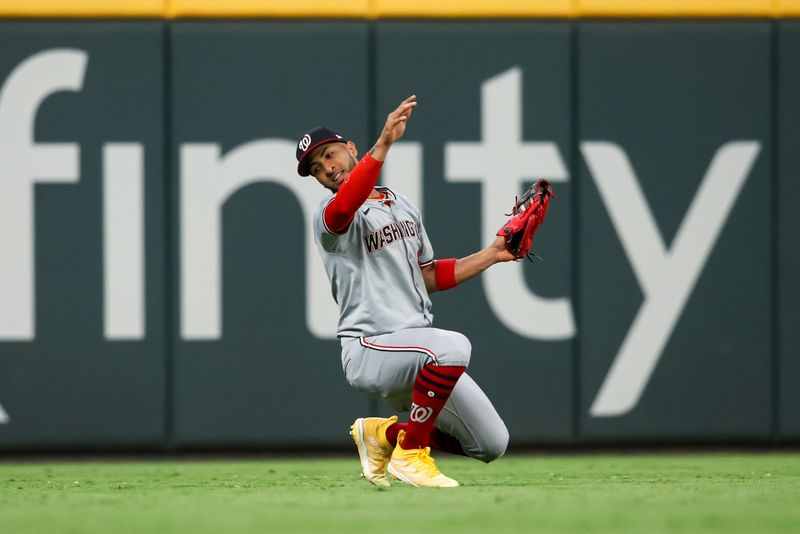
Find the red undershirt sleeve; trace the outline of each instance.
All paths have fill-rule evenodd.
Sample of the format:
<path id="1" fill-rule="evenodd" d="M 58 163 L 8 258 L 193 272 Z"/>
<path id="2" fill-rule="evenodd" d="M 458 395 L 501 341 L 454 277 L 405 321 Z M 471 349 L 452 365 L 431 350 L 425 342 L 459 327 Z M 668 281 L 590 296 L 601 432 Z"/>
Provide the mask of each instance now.
<path id="1" fill-rule="evenodd" d="M 355 167 L 341 186 L 334 198 L 326 207 L 324 213 L 324 221 L 328 229 L 333 233 L 340 234 L 347 230 L 360 206 L 366 201 L 376 184 L 383 162 L 376 160 L 368 153 Z"/>

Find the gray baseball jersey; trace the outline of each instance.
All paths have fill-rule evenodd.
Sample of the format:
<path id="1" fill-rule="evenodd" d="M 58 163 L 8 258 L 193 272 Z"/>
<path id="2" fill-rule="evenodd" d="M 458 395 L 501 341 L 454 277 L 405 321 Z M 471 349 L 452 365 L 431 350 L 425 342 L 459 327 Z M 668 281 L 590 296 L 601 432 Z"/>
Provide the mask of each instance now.
<path id="1" fill-rule="evenodd" d="M 378 190 L 386 195 L 386 200 L 368 200 L 358 209 L 348 230 L 338 236 L 326 227 L 323 210 L 335 197 L 324 198 L 313 217 L 316 242 L 331 284 L 332 292 L 340 311 L 338 334 L 341 338 L 375 335 L 410 328 L 430 327 L 432 323 L 431 303 L 420 268 L 430 264 L 434 257 L 433 250 L 422 223 L 419 211 L 407 198 L 380 186 Z"/>

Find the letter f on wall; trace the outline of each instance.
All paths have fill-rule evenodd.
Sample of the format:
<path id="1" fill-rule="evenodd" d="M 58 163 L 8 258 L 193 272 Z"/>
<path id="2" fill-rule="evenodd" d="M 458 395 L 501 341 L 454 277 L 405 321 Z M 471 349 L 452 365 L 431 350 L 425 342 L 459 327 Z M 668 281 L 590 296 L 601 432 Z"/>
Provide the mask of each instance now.
<path id="1" fill-rule="evenodd" d="M 635 407 L 691 294 L 760 150 L 760 143 L 753 141 L 738 141 L 725 144 L 717 150 L 670 248 L 664 242 L 627 157 L 620 147 L 606 142 L 581 142 L 582 152 L 644 294 L 644 301 L 635 318 L 590 409 L 590 415 L 597 417 L 621 416 Z"/>
<path id="2" fill-rule="evenodd" d="M 49 95 L 61 91 L 79 91 L 82 87 L 88 55 L 84 51 L 68 49 L 55 49 L 38 53 L 25 60 L 12 71 L 0 91 L 0 251 L 0 340 L 31 340 L 35 337 L 34 258 L 34 182 L 77 182 L 79 175 L 79 147 L 73 143 L 34 143 L 34 126 L 37 112 L 42 103 Z"/>

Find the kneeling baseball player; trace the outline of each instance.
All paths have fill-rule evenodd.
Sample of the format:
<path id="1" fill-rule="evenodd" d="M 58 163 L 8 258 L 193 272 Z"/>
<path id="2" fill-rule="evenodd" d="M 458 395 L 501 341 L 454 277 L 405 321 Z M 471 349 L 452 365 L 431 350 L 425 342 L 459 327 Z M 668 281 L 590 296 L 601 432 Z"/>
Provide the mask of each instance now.
<path id="1" fill-rule="evenodd" d="M 506 426 L 480 387 L 465 372 L 471 358 L 471 342 L 461 333 L 433 328 L 429 293 L 450 289 L 476 276 L 495 263 L 519 259 L 529 252 L 532 238 L 545 213 L 552 192 L 546 182 L 540 180 L 514 206 L 511 219 L 501 228 L 491 246 L 462 259 L 436 259 L 418 210 L 405 196 L 376 185 L 380 169 L 392 144 L 402 137 L 417 101 L 412 95 L 389 114 L 376 145 L 359 161 L 356 145 L 335 131 L 322 127 L 313 128 L 301 137 L 296 152 L 299 176 L 311 175 L 334 195 L 324 198 L 314 216 L 315 237 L 340 313 L 338 326 L 344 375 L 350 385 L 371 396 L 384 399 L 398 411 L 409 411 L 408 421 L 401 424 L 396 416 L 359 418 L 352 424 L 351 433 L 358 450 L 364 477 L 375 486 L 388 486 L 387 472 L 394 478 L 409 485 L 423 487 L 457 487 L 459 482 L 441 473 L 430 454 L 431 449 L 468 456 L 489 462 L 505 454 L 509 436 Z"/>

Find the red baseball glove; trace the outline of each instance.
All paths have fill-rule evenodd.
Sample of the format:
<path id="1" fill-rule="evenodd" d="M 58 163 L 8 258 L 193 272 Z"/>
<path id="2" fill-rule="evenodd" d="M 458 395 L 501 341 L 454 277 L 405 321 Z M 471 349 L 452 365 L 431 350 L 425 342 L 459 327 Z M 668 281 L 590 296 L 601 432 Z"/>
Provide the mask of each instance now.
<path id="1" fill-rule="evenodd" d="M 552 187 L 546 179 L 539 179 L 529 188 L 521 198 L 515 199 L 515 203 L 510 214 L 511 218 L 499 229 L 496 235 L 505 238 L 507 250 L 518 260 L 527 257 L 531 261 L 531 256 L 536 256 L 531 251 L 533 237 L 541 223 L 544 221 L 547 211 L 549 199 L 555 197 Z"/>

